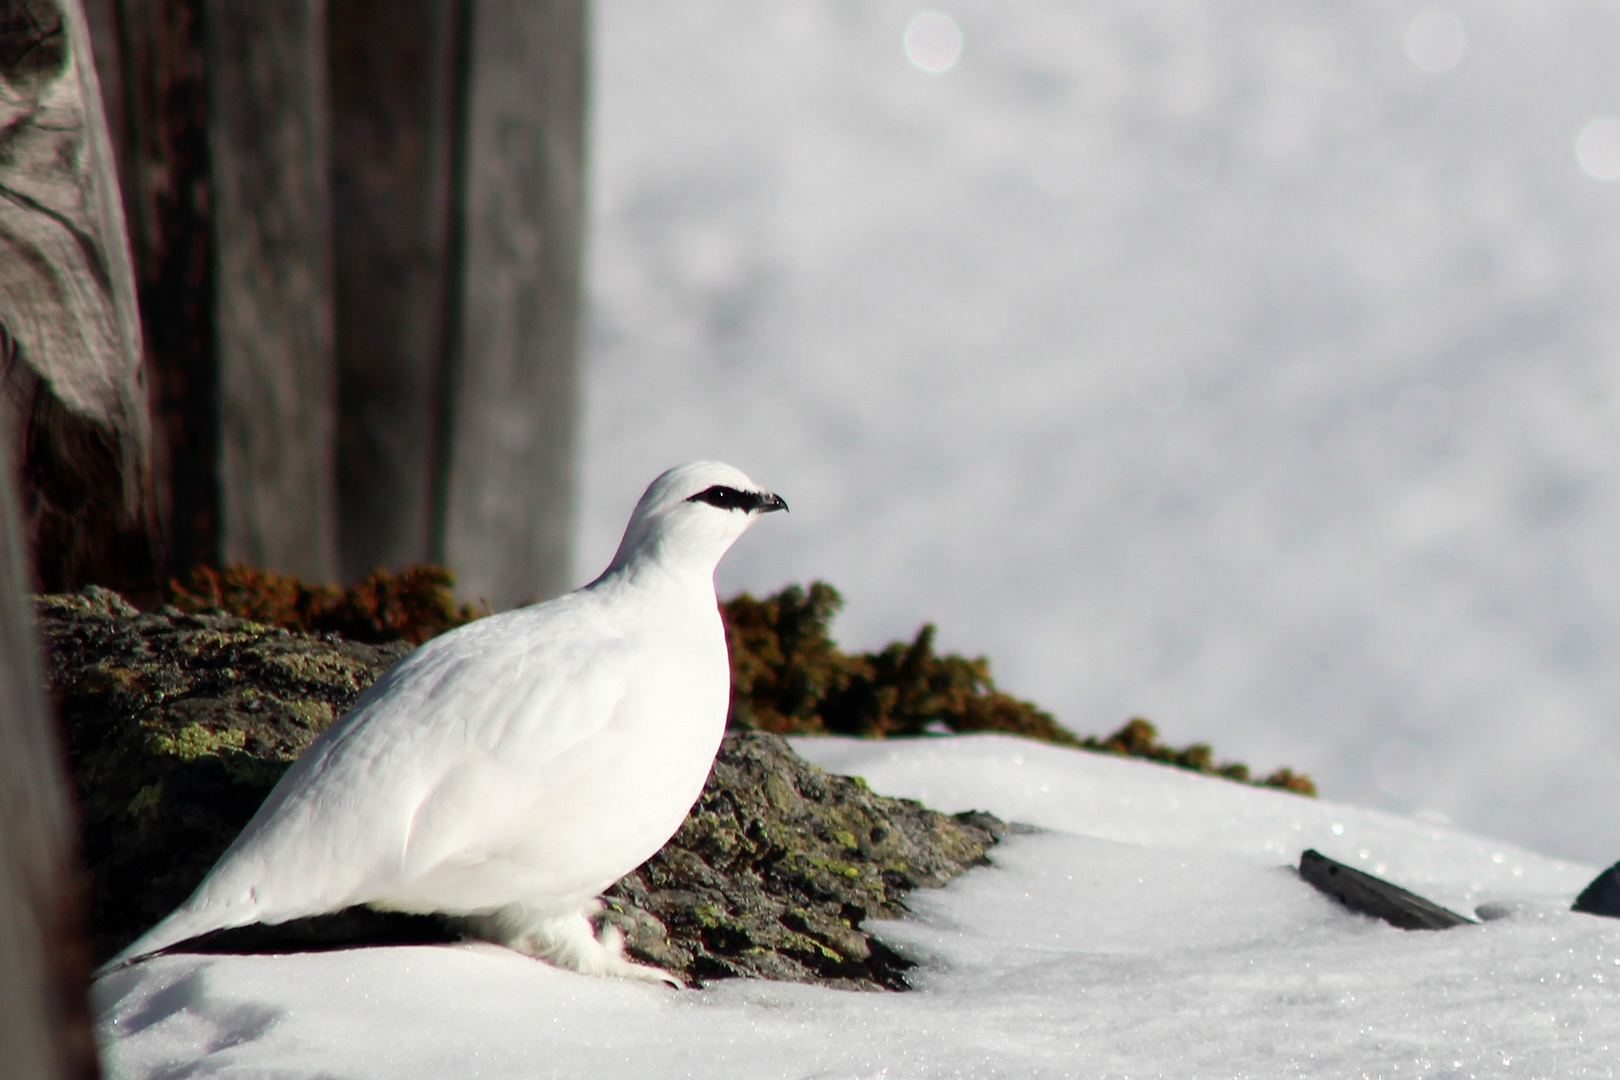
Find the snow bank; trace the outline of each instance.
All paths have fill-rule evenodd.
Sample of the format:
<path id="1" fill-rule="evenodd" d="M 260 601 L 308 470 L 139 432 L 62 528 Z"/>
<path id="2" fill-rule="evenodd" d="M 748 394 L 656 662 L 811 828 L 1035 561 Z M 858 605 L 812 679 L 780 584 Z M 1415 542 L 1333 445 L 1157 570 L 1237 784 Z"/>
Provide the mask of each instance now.
<path id="1" fill-rule="evenodd" d="M 383 949 L 283 957 L 167 957 L 104 979 L 96 990 L 110 1074 L 118 1080 L 205 1076 L 293 1078 L 596 1077 L 948 1077 L 1611 1076 L 1620 1042 L 1620 923 L 1561 910 L 1597 868 L 1558 862 L 1423 822 L 1246 787 L 1149 765 L 989 736 L 886 743 L 804 739 L 795 744 L 806 757 L 863 772 L 879 792 L 927 796 L 943 809 L 977 806 L 1042 826 L 997 848 L 994 866 L 913 896 L 913 917 L 880 926 L 884 939 L 923 961 L 912 994 L 852 993 L 743 980 L 685 993 L 567 974 L 489 946 Z M 1306 845 L 1373 867 L 1459 907 L 1478 897 L 1517 902 L 1510 917 L 1439 933 L 1406 933 L 1342 911 L 1283 868 Z"/>
<path id="2" fill-rule="evenodd" d="M 1235 858 L 1266 865 L 1295 864 L 1306 847 L 1393 881 L 1465 914 L 1481 903 L 1507 898 L 1573 897 L 1594 875 L 1592 867 L 1547 858 L 1508 844 L 1479 838 L 1438 823 L 1207 779 L 1189 772 L 1098 754 L 1085 754 L 1005 736 L 969 736 L 910 742 L 880 742 L 846 739 L 791 739 L 800 755 L 834 772 L 864 776 L 881 793 L 917 799 L 945 813 L 980 808 L 1008 820 L 1160 850 Z"/>

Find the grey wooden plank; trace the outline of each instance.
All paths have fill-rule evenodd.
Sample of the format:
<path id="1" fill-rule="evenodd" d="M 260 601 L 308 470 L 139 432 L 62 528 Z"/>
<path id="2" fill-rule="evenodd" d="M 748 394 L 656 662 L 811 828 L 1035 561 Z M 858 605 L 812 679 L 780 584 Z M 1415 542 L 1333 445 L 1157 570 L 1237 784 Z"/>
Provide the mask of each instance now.
<path id="1" fill-rule="evenodd" d="M 330 0 L 329 17 L 338 427 L 338 479 L 340 567 L 344 580 L 356 580 L 374 568 L 424 562 L 430 557 L 433 479 L 437 459 L 449 266 L 451 163 L 461 5 L 454 0 Z"/>
<path id="2" fill-rule="evenodd" d="M 220 559 L 220 430 L 215 336 L 209 153 L 204 69 L 203 0 L 91 0 L 91 27 L 119 169 L 142 318 L 148 382 L 156 435 L 153 445 L 155 480 L 171 575 Z"/>
<path id="3" fill-rule="evenodd" d="M 31 612 L 28 608 L 29 557 L 11 468 L 0 468 L 0 947 L 0 1072 L 17 1080 L 88 1080 L 98 1073 L 86 999 L 88 958 L 74 892 L 72 823 L 60 752 L 45 704 Z M 76 3 L 0 1 L 0 78 L 5 84 L 7 106 L 34 110 L 11 118 L 24 124 L 68 122 L 45 146 L 84 148 L 84 127 L 95 125 L 95 83 L 81 11 Z M 101 208 L 84 196 L 83 177 L 46 167 L 27 154 L 33 173 L 0 172 L 7 189 L 2 262 L 20 251 L 51 254 L 51 232 L 15 212 L 20 189 L 48 199 L 65 220 L 56 226 L 79 238 L 96 238 Z M 94 335 L 119 332 L 116 316 L 88 332 L 41 323 L 24 325 L 14 340 L 64 385 L 60 402 L 81 401 L 110 408 L 118 406 L 117 384 L 93 371 L 80 380 L 73 358 L 52 355 L 50 349 L 97 340 Z M 46 319 L 60 313 L 32 293 L 24 297 L 5 292 L 5 309 L 12 319 L 23 306 Z M 105 276 L 71 295 L 82 303 L 109 304 L 115 294 Z M 70 264 L 19 281 L 30 290 L 90 267 Z M 109 276 L 118 272 L 103 252 L 84 256 Z M 38 131 L 5 149 L 39 150 Z M 36 70 L 16 47 L 32 35 Z M 127 364 L 129 353 L 126 346 L 97 357 Z M 19 438 L 8 426 L 0 428 L 0 439 L 10 446 Z M 80 200 L 64 199 L 64 182 L 81 192 Z M 92 138 L 85 157 L 95 164 L 96 142 Z M 20 278 L 8 272 L 3 286 L 16 287 Z M 110 174 L 103 139 L 99 164 Z M 42 38 L 35 32 L 42 26 L 55 32 Z M 0 426 L 15 421 L 1 414 Z"/>
<path id="4" fill-rule="evenodd" d="M 118 190 L 85 21 L 77 0 L 61 6 L 52 0 L 9 0 L 0 6 L 0 113 L 0 380 L 0 411 L 7 412 L 7 459 L 21 466 L 25 519 L 40 585 L 59 588 L 95 581 L 144 591 L 155 587 L 159 553 L 149 456 L 151 439 L 139 344 L 140 332 Z"/>
<path id="5" fill-rule="evenodd" d="M 438 535 L 440 556 L 457 572 L 463 595 L 486 598 L 498 607 L 562 592 L 567 586 L 574 519 L 579 385 L 580 285 L 584 203 L 587 8 L 583 0 L 471 0 L 462 185 L 461 283 L 455 312 Z"/>
<path id="6" fill-rule="evenodd" d="M 0 921 L 0 1061 L 7 1080 L 65 1080 L 97 1076 L 96 1057 L 86 1001 L 88 956 L 73 887 L 72 826 L 59 747 L 46 709 L 27 593 L 29 570 L 10 470 L 0 469 L 0 747 Z"/>
<path id="7" fill-rule="evenodd" d="M 0 744 L 7 748 L 0 756 L 0 966 L 7 974 L 0 982 L 0 1061 L 7 1062 L 7 1075 L 29 1080 L 61 1077 L 64 1072 L 52 1014 L 51 901 L 63 899 L 64 856 L 70 840 L 67 811 L 46 716 L 29 614 L 24 604 L 28 574 L 10 472 L 0 469 L 0 623 Z"/>
<path id="8" fill-rule="evenodd" d="M 321 580 L 333 580 L 337 572 L 329 195 L 324 4 L 321 0 L 208 0 L 205 10 L 205 57 L 212 175 L 216 320 L 222 425 L 223 557 Z"/>

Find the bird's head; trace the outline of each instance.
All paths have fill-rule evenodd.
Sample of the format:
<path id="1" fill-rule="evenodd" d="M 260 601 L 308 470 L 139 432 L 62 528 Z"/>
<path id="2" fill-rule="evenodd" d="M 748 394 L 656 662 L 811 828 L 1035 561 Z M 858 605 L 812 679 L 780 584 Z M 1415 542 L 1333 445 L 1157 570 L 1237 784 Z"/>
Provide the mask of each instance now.
<path id="1" fill-rule="evenodd" d="M 757 484 L 741 471 L 723 463 L 703 461 L 673 467 L 652 481 L 636 506 L 610 570 L 645 561 L 705 568 L 709 573 L 736 539 L 762 514 L 789 508 L 782 498 Z"/>

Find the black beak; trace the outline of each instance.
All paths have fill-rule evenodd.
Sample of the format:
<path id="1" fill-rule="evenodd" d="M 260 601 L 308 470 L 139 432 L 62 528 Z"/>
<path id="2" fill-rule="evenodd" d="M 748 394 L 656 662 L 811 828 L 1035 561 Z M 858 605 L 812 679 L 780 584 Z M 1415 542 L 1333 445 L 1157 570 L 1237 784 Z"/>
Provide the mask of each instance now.
<path id="1" fill-rule="evenodd" d="M 766 513 L 776 511 L 789 511 L 789 506 L 780 496 L 773 493 L 769 493 L 761 497 L 756 509 L 758 513 Z"/>

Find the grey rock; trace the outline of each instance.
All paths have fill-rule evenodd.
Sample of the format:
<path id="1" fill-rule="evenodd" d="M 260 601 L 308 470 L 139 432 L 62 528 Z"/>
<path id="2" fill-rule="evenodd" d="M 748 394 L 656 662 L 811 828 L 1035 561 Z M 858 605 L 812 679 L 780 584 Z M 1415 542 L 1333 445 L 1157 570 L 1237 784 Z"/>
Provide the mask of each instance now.
<path id="1" fill-rule="evenodd" d="M 220 614 L 138 611 L 113 592 L 92 589 L 35 601 L 53 693 L 80 798 L 86 860 L 91 872 L 91 918 L 98 953 L 109 956 L 183 900 L 245 823 L 286 768 L 364 689 L 409 649 L 404 644 L 364 645 L 332 635 L 305 635 Z M 667 847 L 608 891 L 603 919 L 622 930 L 632 954 L 698 983 L 734 976 L 760 977 L 857 989 L 903 989 L 909 962 L 872 937 L 864 922 L 901 916 L 908 890 L 941 884 L 979 864 L 1007 827 L 988 814 L 941 815 L 914 802 L 877 796 L 860 779 L 832 775 L 801 759 L 777 736 L 749 731 L 728 735 L 700 802 Z M 352 909 L 332 916 L 227 932 L 186 946 L 208 951 L 274 951 L 453 939 L 454 929 L 438 920 Z"/>

